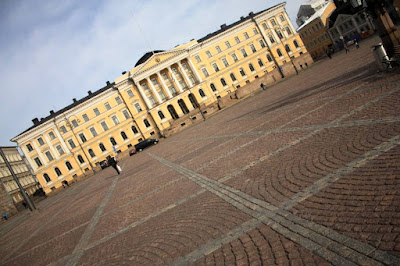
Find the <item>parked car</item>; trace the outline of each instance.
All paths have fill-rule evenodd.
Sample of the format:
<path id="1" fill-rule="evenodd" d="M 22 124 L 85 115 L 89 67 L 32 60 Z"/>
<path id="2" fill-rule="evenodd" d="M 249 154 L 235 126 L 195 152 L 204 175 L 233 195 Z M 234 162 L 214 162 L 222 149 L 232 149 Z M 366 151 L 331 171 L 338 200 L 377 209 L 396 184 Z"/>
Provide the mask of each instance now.
<path id="1" fill-rule="evenodd" d="M 148 139 L 144 140 L 140 142 L 134 146 L 136 151 L 140 151 L 139 152 L 148 147 L 154 145 L 158 143 L 160 141 L 157 139 Z"/>
<path id="2" fill-rule="evenodd" d="M 102 169 L 107 168 L 109 165 L 107 160 L 104 160 L 100 162 L 100 165 Z"/>

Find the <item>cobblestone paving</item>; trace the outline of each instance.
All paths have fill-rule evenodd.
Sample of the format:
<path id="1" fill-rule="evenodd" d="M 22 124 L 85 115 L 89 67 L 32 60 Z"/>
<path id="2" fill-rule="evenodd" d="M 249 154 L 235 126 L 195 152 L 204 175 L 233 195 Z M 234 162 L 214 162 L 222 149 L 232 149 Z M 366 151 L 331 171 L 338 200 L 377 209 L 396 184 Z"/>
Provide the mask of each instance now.
<path id="1" fill-rule="evenodd" d="M 40 211 L 31 214 L 26 211 L 0 225 L 0 256 L 2 265 L 293 265 L 400 265 L 400 76 L 397 71 L 377 74 L 370 46 L 379 40 L 374 37 L 360 43 L 361 49 L 335 54 L 332 60 L 322 60 L 297 76 L 288 78 L 265 91 L 260 92 L 182 132 L 162 141 L 157 145 L 131 157 L 122 162 L 123 173 L 119 177 L 110 167 L 82 181 L 39 203 Z"/>

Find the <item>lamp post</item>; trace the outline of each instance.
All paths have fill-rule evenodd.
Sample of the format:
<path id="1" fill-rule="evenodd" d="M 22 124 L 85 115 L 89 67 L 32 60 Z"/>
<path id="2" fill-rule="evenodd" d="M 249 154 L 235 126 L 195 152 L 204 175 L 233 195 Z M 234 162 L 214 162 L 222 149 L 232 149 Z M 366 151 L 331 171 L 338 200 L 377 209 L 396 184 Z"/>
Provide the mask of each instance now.
<path id="1" fill-rule="evenodd" d="M 386 8 L 393 7 L 393 1 L 387 0 L 351 0 L 350 3 L 355 8 L 362 8 L 366 10 L 371 15 L 373 19 L 379 35 L 382 41 L 383 45 L 390 58 L 394 56 L 394 47 L 400 45 L 400 34 L 397 28 L 393 23 L 393 22 Z"/>
<path id="2" fill-rule="evenodd" d="M 69 117 L 68 119 L 65 114 L 63 112 L 64 120 L 66 122 L 67 128 L 68 126 L 71 130 L 76 140 L 77 141 L 80 148 L 88 162 L 90 166 L 93 173 L 97 173 L 96 172 L 86 153 L 81 144 L 74 131 L 74 125 L 68 120 L 72 117 L 76 117 L 77 119 L 78 124 L 80 120 L 75 116 L 74 115 Z"/>

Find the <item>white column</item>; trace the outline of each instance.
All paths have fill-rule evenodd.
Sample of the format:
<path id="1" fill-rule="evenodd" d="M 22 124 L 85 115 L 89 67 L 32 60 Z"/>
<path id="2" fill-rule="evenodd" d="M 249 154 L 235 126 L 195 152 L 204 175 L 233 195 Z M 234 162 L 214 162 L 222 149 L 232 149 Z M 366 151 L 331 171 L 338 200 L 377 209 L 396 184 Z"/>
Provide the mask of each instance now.
<path id="1" fill-rule="evenodd" d="M 166 91 L 168 95 L 168 96 L 170 99 L 173 98 L 173 97 L 167 86 L 164 81 L 160 73 L 160 72 L 155 73 L 157 74 L 157 76 L 161 83 L 163 88 L 164 88 L 164 91 Z"/>
<path id="2" fill-rule="evenodd" d="M 39 147 L 38 147 L 36 143 L 36 139 L 35 138 L 32 142 L 33 145 L 35 150 L 37 151 L 38 156 L 42 163 L 42 165 L 48 164 L 47 163 L 47 161 L 41 152 Z M 36 165 L 36 162 L 34 165 L 36 169 L 40 168 Z"/>
<path id="3" fill-rule="evenodd" d="M 357 23 L 354 17 L 351 17 L 351 19 L 356 29 L 359 34 L 361 33 L 360 28 L 359 28 Z"/>
<path id="4" fill-rule="evenodd" d="M 293 34 L 296 34 L 296 30 L 293 25 L 290 19 L 287 14 L 287 12 L 284 12 L 284 17 L 286 21 L 287 21 L 290 28 Z"/>
<path id="5" fill-rule="evenodd" d="M 180 68 L 182 73 L 184 77 L 184 80 L 186 80 L 186 83 L 190 89 L 191 85 L 192 87 L 191 82 L 188 76 L 187 75 L 185 70 L 182 65 L 180 61 L 178 63 L 179 68 Z"/>
<path id="6" fill-rule="evenodd" d="M 30 165 L 30 166 L 32 169 L 33 171 L 36 167 L 36 163 L 34 163 L 34 162 L 29 155 L 29 151 L 25 151 L 26 147 L 22 147 L 19 143 L 18 145 L 20 149 L 23 153 L 25 156 L 25 157 Z M 34 173 L 36 172 L 35 170 Z"/>
<path id="7" fill-rule="evenodd" d="M 46 134 L 42 135 L 44 136 L 45 140 L 54 156 L 56 157 L 54 158 L 58 160 L 60 156 L 59 155 L 57 151 L 56 151 L 52 145 L 50 140 L 48 138 Z"/>
<path id="8" fill-rule="evenodd" d="M 160 96 L 154 86 L 152 82 L 149 77 L 146 77 L 146 79 L 148 83 L 150 86 L 151 90 L 155 96 L 159 104 L 163 103 L 162 102 L 162 100 Z"/>
<path id="9" fill-rule="evenodd" d="M 192 71 L 195 76 L 196 80 L 200 83 L 202 82 L 202 80 L 200 76 L 195 67 L 189 58 L 187 58 L 187 62 L 189 63 L 189 67 L 190 67 Z"/>
<path id="10" fill-rule="evenodd" d="M 143 89 L 139 83 L 135 81 L 134 82 L 136 85 L 141 96 L 144 100 L 147 107 L 147 109 L 151 109 L 152 107 L 152 105 L 146 95 Z"/>
<path id="11" fill-rule="evenodd" d="M 66 144 L 59 131 L 57 124 L 55 124 L 55 130 L 54 130 L 58 139 L 60 140 L 61 145 L 63 149 L 67 154 L 68 151 L 68 154 L 70 150 L 69 150 L 67 145 Z"/>
<path id="12" fill-rule="evenodd" d="M 174 72 L 172 70 L 170 66 L 167 67 L 167 68 L 169 72 L 170 72 L 175 84 L 177 85 L 178 89 L 178 90 L 181 94 L 183 91 L 183 89 L 177 79 Z"/>

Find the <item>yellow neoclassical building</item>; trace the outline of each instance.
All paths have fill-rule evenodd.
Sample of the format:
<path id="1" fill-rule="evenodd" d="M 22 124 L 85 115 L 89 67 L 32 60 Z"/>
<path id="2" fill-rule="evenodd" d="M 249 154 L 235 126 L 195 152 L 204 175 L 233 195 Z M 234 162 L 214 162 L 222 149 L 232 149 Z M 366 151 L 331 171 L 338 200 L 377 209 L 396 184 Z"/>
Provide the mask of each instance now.
<path id="1" fill-rule="evenodd" d="M 117 152 L 124 155 L 138 142 L 150 138 L 166 137 L 190 125 L 201 121 L 214 112 L 259 89 L 261 82 L 267 86 L 289 75 L 293 75 L 300 70 L 300 64 L 311 64 L 313 61 L 295 30 L 285 10 L 285 2 L 257 13 L 252 13 L 229 25 L 223 24 L 219 30 L 204 37 L 176 47 L 171 50 L 149 52 L 139 59 L 134 68 L 123 72 L 114 82 L 107 82 L 105 87 L 94 92 L 89 91 L 85 98 L 78 100 L 74 99 L 72 104 L 57 112 L 51 111 L 49 116 L 41 119 L 33 119 L 33 126 L 12 139 L 22 150 L 46 193 L 61 187 L 64 180 L 69 182 L 80 176 L 91 174 L 94 169 L 100 169 L 98 163 Z"/>

